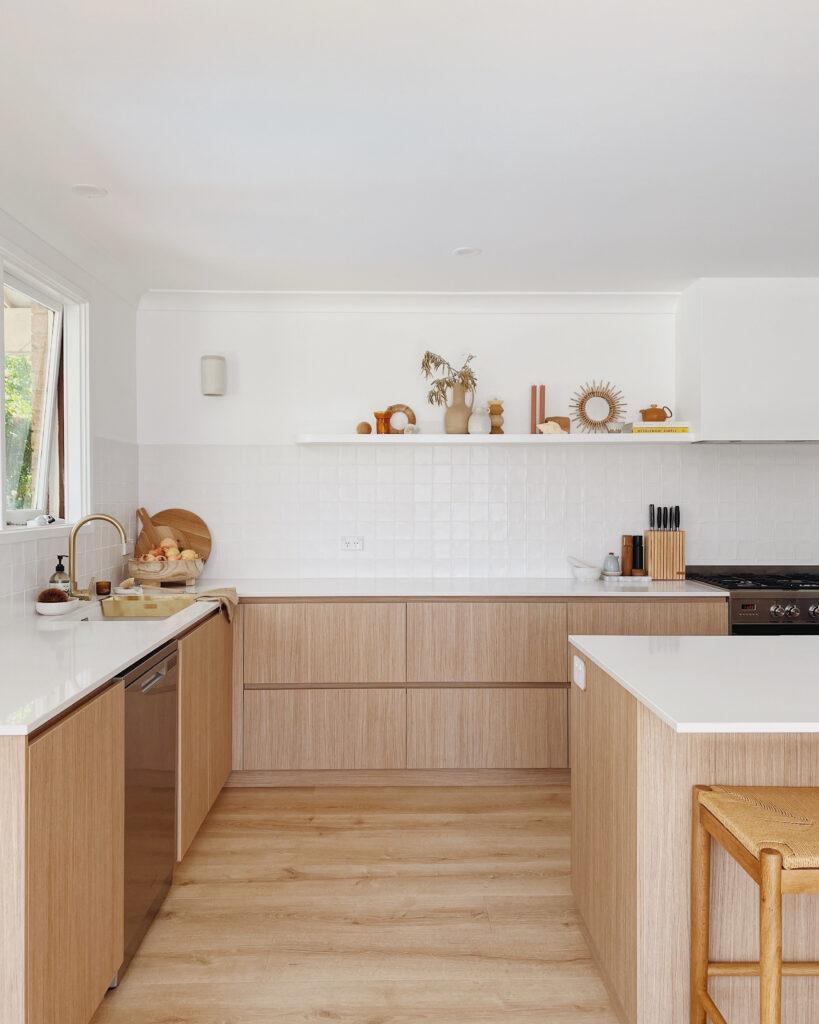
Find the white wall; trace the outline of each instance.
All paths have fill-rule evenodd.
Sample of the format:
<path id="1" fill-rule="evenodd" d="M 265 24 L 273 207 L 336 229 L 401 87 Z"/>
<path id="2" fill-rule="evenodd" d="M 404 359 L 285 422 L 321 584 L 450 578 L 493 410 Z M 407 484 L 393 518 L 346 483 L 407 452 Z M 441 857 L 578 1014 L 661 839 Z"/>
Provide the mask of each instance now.
<path id="1" fill-rule="evenodd" d="M 0 210 L 0 250 L 14 263 L 36 275 L 42 273 L 86 297 L 90 307 L 89 344 L 92 503 L 94 511 L 106 511 L 124 521 L 130 538 L 134 537 L 138 482 L 136 371 L 136 309 L 131 297 L 119 293 Z M 0 611 L 28 605 L 54 569 L 55 554 L 66 551 L 67 540 L 32 540 L 23 538 L 0 544 Z M 86 527 L 87 535 L 82 541 L 81 574 L 121 578 L 122 561 L 115 535 L 109 526 Z"/>
<path id="2" fill-rule="evenodd" d="M 424 428 L 441 432 L 443 412 L 427 406 L 419 364 L 425 348 L 435 349 L 454 362 L 474 352 L 480 400 L 498 396 L 506 402 L 506 429 L 510 432 L 529 432 L 529 385 L 546 383 L 550 414 L 566 414 L 572 392 L 590 378 L 610 379 L 623 389 L 631 415 L 650 402 L 673 404 L 673 304 L 667 297 L 587 296 L 546 299 L 477 297 L 273 296 L 148 293 L 141 306 L 138 319 L 139 443 L 217 444 L 288 444 L 297 432 L 352 432 L 357 422 L 395 402 L 411 405 Z M 229 389 L 226 398 L 204 398 L 199 392 L 199 356 L 212 351 L 228 358 Z"/>
<path id="3" fill-rule="evenodd" d="M 440 414 L 427 408 L 416 364 L 426 346 L 450 354 L 473 350 L 484 397 L 497 392 L 506 402 L 509 432 L 528 430 L 528 384 L 543 381 L 550 388 L 550 412 L 565 412 L 572 389 L 591 377 L 607 377 L 622 387 L 632 412 L 650 401 L 673 405 L 673 304 L 663 297 L 461 297 L 161 295 L 147 296 L 138 316 L 140 500 L 152 510 L 180 504 L 200 512 L 214 532 L 211 576 L 565 576 L 568 553 L 599 561 L 609 549 L 617 550 L 621 533 L 644 530 L 647 504 L 682 504 L 689 562 L 819 563 L 819 446 L 712 445 L 680 448 L 528 449 L 510 447 L 381 449 L 297 446 L 291 439 L 299 431 L 347 432 L 372 409 L 403 401 L 414 406 L 424 426 L 440 430 Z M 224 353 L 229 359 L 229 395 L 223 399 L 199 395 L 198 357 L 205 352 Z M 364 535 L 363 553 L 340 552 L 340 536 Z"/>

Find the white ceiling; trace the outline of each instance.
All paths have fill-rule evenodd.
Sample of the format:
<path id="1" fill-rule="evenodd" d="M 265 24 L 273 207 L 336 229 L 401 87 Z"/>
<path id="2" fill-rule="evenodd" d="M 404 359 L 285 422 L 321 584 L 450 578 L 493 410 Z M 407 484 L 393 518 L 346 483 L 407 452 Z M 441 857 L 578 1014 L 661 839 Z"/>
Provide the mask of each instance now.
<path id="1" fill-rule="evenodd" d="M 0 44 L 0 207 L 43 234 L 123 263 L 145 288 L 359 290 L 674 290 L 700 275 L 813 275 L 819 273 L 819 9 L 815 0 L 555 0 L 120 0 L 28 1 L 3 5 Z M 77 181 L 106 186 L 111 196 L 101 201 L 81 199 L 69 191 Z M 459 259 L 450 254 L 457 245 L 481 246 L 483 256 Z"/>

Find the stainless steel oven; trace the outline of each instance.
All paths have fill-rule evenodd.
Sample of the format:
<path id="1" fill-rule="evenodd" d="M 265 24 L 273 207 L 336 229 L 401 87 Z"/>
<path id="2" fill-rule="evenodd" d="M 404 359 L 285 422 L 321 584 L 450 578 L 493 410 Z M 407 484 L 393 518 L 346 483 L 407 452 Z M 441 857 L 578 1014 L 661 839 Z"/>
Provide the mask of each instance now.
<path id="1" fill-rule="evenodd" d="M 124 962 L 114 982 L 118 982 L 144 937 L 171 885 L 176 857 L 176 790 L 178 658 L 176 642 L 172 642 L 146 658 L 120 677 L 125 685 L 125 843 Z"/>
<path id="2" fill-rule="evenodd" d="M 736 635 L 819 635 L 819 566 L 712 566 L 688 567 L 687 578 L 715 585 L 730 591 L 729 610 L 731 634 Z"/>

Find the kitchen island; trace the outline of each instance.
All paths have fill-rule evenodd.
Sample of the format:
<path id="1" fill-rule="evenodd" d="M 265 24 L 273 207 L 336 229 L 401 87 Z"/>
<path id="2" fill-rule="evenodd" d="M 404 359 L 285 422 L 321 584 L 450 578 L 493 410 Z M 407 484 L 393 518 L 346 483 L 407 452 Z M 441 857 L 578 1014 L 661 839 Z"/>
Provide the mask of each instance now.
<path id="1" fill-rule="evenodd" d="M 570 636 L 573 684 L 571 688 L 572 884 L 587 936 L 622 1020 L 634 1024 L 689 1024 L 689 895 L 692 786 L 698 784 L 819 786 L 819 637 L 786 637 L 613 637 Z M 757 956 L 757 886 L 717 847 L 713 861 L 711 957 L 720 960 L 754 960 Z M 784 896 L 784 958 L 815 960 L 819 954 L 819 898 Z M 712 978 L 711 991 L 730 1024 L 758 1022 L 757 982 L 746 978 Z M 783 984 L 783 1019 L 790 1024 L 811 1024 L 819 1019 L 819 978 L 788 977 Z"/>

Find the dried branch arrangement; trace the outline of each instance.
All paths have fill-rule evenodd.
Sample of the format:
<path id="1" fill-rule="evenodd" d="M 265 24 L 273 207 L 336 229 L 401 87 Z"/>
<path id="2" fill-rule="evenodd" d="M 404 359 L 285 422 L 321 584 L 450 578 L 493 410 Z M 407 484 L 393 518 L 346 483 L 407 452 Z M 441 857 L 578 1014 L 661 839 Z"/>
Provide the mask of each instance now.
<path id="1" fill-rule="evenodd" d="M 477 378 L 470 364 L 475 357 L 470 353 L 461 368 L 457 369 L 440 355 L 427 350 L 424 355 L 421 362 L 421 372 L 427 380 L 435 380 L 427 393 L 427 399 L 430 405 L 447 406 L 448 390 L 457 385 L 461 385 L 466 391 L 475 391 L 477 387 Z M 442 374 L 438 379 L 434 379 L 438 374 Z"/>

